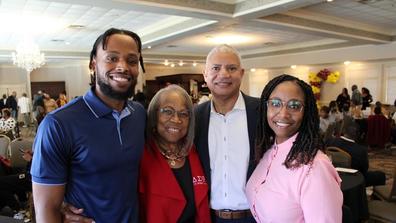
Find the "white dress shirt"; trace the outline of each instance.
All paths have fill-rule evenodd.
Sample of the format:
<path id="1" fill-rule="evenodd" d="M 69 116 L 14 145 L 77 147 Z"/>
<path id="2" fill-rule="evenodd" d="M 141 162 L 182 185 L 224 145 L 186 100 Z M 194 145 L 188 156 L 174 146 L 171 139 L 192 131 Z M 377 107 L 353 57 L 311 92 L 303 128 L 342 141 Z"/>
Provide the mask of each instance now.
<path id="1" fill-rule="evenodd" d="M 17 102 L 19 107 L 19 110 L 21 114 L 28 113 L 31 111 L 31 103 L 29 98 L 25 97 L 20 97 Z"/>
<path id="2" fill-rule="evenodd" d="M 218 210 L 222 209 L 241 210 L 249 209 L 249 207 L 245 193 L 246 179 L 249 161 L 250 150 L 245 102 L 241 93 L 240 94 L 232 110 L 223 116 L 215 111 L 212 101 L 211 108 L 208 138 L 209 154 L 210 158 L 211 180 L 211 191 L 210 204 L 212 209 Z"/>

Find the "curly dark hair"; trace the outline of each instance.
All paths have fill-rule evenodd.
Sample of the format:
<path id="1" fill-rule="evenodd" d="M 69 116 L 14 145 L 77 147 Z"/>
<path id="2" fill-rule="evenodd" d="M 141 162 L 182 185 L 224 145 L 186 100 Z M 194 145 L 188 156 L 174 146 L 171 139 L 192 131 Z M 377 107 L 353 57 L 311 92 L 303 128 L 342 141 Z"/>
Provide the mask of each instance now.
<path id="1" fill-rule="evenodd" d="M 129 36 L 133 39 L 134 39 L 137 45 L 139 54 L 140 54 L 139 59 L 140 64 L 144 74 L 145 70 L 141 51 L 142 49 L 142 45 L 140 37 L 135 33 L 131 31 L 127 30 L 112 28 L 111 28 L 107 30 L 97 38 L 95 42 L 91 51 L 90 56 L 89 69 L 93 71 L 92 62 L 95 57 L 96 57 L 97 53 L 97 49 L 100 44 L 102 45 L 102 50 L 106 50 L 107 46 L 107 42 L 110 36 L 114 35 L 115 34 L 120 34 Z M 91 80 L 90 84 L 93 88 L 95 85 L 96 78 L 96 74 L 94 71 L 91 75 Z"/>
<path id="2" fill-rule="evenodd" d="M 260 114 L 257 127 L 256 138 L 256 162 L 259 162 L 265 152 L 271 148 L 275 141 L 275 134 L 269 125 L 267 118 L 267 103 L 266 103 L 274 89 L 282 82 L 289 81 L 296 83 L 300 87 L 303 92 L 305 97 L 304 102 L 304 113 L 301 125 L 298 131 L 299 133 L 292 147 L 285 160 L 284 165 L 288 168 L 295 168 L 301 165 L 311 163 L 319 150 L 324 150 L 324 145 L 319 133 L 319 120 L 318 111 L 315 98 L 311 88 L 307 83 L 291 75 L 283 74 L 271 80 L 265 87 L 261 95 L 259 113 Z"/>

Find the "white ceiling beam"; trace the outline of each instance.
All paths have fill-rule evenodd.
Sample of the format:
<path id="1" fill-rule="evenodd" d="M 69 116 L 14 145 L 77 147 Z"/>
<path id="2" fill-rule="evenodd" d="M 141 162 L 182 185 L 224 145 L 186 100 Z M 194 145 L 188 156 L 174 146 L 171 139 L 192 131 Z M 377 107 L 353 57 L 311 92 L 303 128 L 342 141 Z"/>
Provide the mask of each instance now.
<path id="1" fill-rule="evenodd" d="M 171 15 L 191 17 L 203 19 L 217 20 L 222 19 L 232 18 L 232 14 L 234 10 L 234 6 L 232 5 L 219 2 L 214 2 L 206 0 L 183 1 L 171 0 L 50 0 L 53 2 L 58 2 L 72 4 L 85 5 L 105 8 L 114 9 L 129 10 L 162 14 Z"/>
<path id="2" fill-rule="evenodd" d="M 153 46 L 168 42 L 173 41 L 192 35 L 204 32 L 210 30 L 213 25 L 217 23 L 217 21 L 212 21 L 197 19 L 190 19 L 183 22 L 163 29 L 159 29 L 149 34 L 141 36 L 142 42 L 144 46 L 149 45 Z"/>
<path id="3" fill-rule="evenodd" d="M 235 6 L 235 10 L 233 16 L 234 17 L 242 20 L 246 20 L 253 19 L 278 13 L 284 12 L 298 8 L 304 7 L 318 3 L 323 2 L 323 0 L 246 0 L 246 1 L 239 3 Z"/>
<path id="4" fill-rule="evenodd" d="M 358 40 L 370 42 L 375 44 L 379 44 L 388 43 L 392 42 L 392 36 L 374 32 L 348 27 L 332 24 L 311 20 L 306 19 L 293 16 L 286 15 L 280 14 L 276 14 L 261 18 L 260 21 L 271 24 L 275 24 L 289 28 L 296 28 L 301 30 L 310 31 L 315 33 L 315 35 L 327 35 L 334 36 L 331 38 L 347 39 L 354 40 Z"/>

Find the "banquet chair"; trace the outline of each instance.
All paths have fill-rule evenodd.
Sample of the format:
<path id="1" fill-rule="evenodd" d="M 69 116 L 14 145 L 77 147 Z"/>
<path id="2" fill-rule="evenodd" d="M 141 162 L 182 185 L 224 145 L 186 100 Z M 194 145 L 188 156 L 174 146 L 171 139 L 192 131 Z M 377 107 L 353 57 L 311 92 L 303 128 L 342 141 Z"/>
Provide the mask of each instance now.
<path id="1" fill-rule="evenodd" d="M 9 149 L 10 141 L 11 141 L 9 137 L 5 135 L 0 134 L 0 156 L 4 156 L 2 157 L 7 158 L 9 154 Z"/>
<path id="2" fill-rule="evenodd" d="M 337 147 L 331 146 L 327 147 L 326 148 L 326 154 L 331 158 L 332 164 L 336 167 L 352 168 L 351 167 L 351 158 L 350 154 L 349 154 L 343 150 Z"/>
<path id="3" fill-rule="evenodd" d="M 393 181 L 392 185 L 386 185 L 374 186 L 373 191 L 373 196 L 379 198 L 379 199 L 391 202 L 396 202 L 396 166 L 393 171 Z M 396 213 L 396 208 L 395 211 Z"/>
<path id="4" fill-rule="evenodd" d="M 32 148 L 33 142 L 31 141 L 20 138 L 17 138 L 10 143 L 10 154 L 11 166 L 13 169 L 20 170 L 24 170 L 26 167 L 27 163 L 28 162 L 23 159 L 22 154 L 20 150 L 32 150 Z"/>

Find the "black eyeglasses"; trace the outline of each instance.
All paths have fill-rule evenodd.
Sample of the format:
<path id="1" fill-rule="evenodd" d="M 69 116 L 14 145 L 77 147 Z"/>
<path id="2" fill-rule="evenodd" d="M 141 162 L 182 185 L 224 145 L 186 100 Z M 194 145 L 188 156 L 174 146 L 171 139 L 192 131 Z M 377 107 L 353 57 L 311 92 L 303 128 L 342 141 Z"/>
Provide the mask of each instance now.
<path id="1" fill-rule="evenodd" d="M 296 99 L 292 99 L 286 102 L 283 101 L 277 98 L 275 98 L 267 100 L 267 108 L 274 112 L 280 112 L 284 105 L 285 106 L 286 106 L 287 111 L 291 113 L 297 113 L 301 112 L 303 107 L 304 107 L 303 102 L 300 101 Z"/>
<path id="2" fill-rule="evenodd" d="M 166 107 L 164 108 L 160 108 L 159 111 L 161 115 L 167 119 L 169 119 L 173 118 L 176 113 L 178 117 L 178 118 L 184 120 L 185 120 L 189 119 L 190 115 L 190 112 L 188 110 L 178 111 L 177 111 L 170 107 Z"/>

